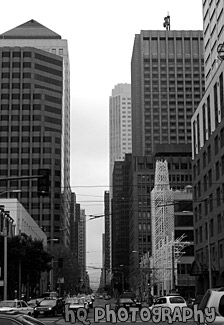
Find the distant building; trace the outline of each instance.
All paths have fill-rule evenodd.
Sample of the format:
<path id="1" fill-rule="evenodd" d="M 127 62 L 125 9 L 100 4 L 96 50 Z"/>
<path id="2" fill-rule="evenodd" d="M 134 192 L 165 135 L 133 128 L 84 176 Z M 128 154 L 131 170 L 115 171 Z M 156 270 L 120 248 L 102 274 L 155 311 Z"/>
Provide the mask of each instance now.
<path id="1" fill-rule="evenodd" d="M 132 143 L 131 110 L 131 85 L 126 83 L 124 84 L 117 84 L 112 91 L 109 101 L 109 118 L 110 148 L 109 152 L 110 160 L 110 184 L 112 184 L 112 177 L 114 162 L 124 160 L 126 153 L 132 153 Z"/>
<path id="2" fill-rule="evenodd" d="M 104 242 L 105 248 L 105 257 L 103 265 L 103 267 L 105 271 L 105 284 L 108 284 L 110 280 L 111 268 L 111 223 L 110 204 L 110 193 L 109 191 L 105 191 L 104 194 L 104 217 L 105 223 L 104 221 L 105 234 L 104 238 L 105 244 Z"/>

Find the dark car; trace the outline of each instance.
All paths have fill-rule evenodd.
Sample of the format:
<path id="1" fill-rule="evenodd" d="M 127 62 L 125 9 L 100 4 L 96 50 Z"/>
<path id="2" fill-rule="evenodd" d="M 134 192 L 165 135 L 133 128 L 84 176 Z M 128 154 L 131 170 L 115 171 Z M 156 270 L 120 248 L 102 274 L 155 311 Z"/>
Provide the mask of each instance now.
<path id="1" fill-rule="evenodd" d="M 115 312 L 117 313 L 119 309 L 123 307 L 124 308 L 129 312 L 130 308 L 133 307 L 139 307 L 136 304 L 136 303 L 133 299 L 129 298 L 118 298 L 117 302 L 116 300 L 115 308 Z"/>
<path id="2" fill-rule="evenodd" d="M 136 302 L 136 308 L 137 306 L 140 310 L 142 306 L 142 305 L 141 301 L 137 298 L 135 293 L 130 291 L 124 291 L 120 296 L 119 298 L 129 298 L 133 300 L 134 300 L 135 304 Z"/>
<path id="3" fill-rule="evenodd" d="M 24 325 L 28 325 L 26 324 L 33 325 L 45 325 L 44 323 L 30 316 L 14 311 L 15 312 L 0 313 L 0 324 L 9 324 Z"/>
<path id="4" fill-rule="evenodd" d="M 38 317 L 39 315 L 50 316 L 56 316 L 59 314 L 63 314 L 63 300 L 60 298 L 46 298 L 42 300 L 38 303 L 38 304 L 34 309 L 34 317 Z"/>

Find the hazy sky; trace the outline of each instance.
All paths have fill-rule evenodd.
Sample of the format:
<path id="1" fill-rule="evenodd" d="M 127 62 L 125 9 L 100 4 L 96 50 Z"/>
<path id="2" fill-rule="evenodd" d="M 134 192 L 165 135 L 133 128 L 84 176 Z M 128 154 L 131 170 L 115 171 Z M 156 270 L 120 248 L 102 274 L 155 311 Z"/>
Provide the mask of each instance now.
<path id="1" fill-rule="evenodd" d="M 130 65 L 135 34 L 139 34 L 141 30 L 163 30 L 163 20 L 169 11 L 171 19 L 171 30 L 202 30 L 203 26 L 202 19 L 202 0 L 112 0 L 66 0 L 62 1 L 54 0 L 39 0 L 35 2 L 28 0 L 13 0 L 1 2 L 0 34 L 32 19 L 52 30 L 68 41 L 70 64 L 71 92 L 71 185 L 72 189 L 77 195 L 77 200 L 86 211 L 87 215 L 104 214 L 103 200 L 104 196 L 104 190 L 108 190 L 109 178 L 109 97 L 114 86 L 119 83 L 130 83 L 131 78 Z M 92 284 L 97 284 L 99 277 L 99 270 L 92 268 L 101 266 L 101 255 L 103 224 L 103 218 L 87 222 L 87 264 Z"/>

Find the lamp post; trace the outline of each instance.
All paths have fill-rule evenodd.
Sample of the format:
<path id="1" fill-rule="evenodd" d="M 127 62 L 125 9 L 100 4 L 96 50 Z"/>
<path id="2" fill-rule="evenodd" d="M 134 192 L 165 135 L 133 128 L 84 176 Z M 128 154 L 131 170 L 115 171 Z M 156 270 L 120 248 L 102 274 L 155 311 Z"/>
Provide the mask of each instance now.
<path id="1" fill-rule="evenodd" d="M 53 265 L 54 261 L 53 260 L 53 255 L 51 258 L 51 268 L 49 276 L 50 288 L 51 291 L 53 291 Z M 60 241 L 56 238 L 51 238 L 47 240 L 47 243 L 50 243 L 48 242 L 52 243 L 51 245 L 51 249 L 52 247 L 53 242 L 57 242 Z"/>

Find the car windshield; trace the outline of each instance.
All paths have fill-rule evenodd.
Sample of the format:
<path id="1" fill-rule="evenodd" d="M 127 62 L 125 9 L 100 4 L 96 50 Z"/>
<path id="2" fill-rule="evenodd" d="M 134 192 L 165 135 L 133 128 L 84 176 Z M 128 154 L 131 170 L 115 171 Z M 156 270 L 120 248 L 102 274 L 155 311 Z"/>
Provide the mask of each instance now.
<path id="1" fill-rule="evenodd" d="M 133 303 L 133 300 L 129 298 L 121 298 L 119 301 L 119 303 Z"/>
<path id="2" fill-rule="evenodd" d="M 42 300 L 39 304 L 39 306 L 52 305 L 52 306 L 56 305 L 56 300 L 52 300 L 48 299 L 50 300 L 47 299 L 46 300 Z"/>
<path id="3" fill-rule="evenodd" d="M 160 298 L 156 300 L 154 304 L 156 305 L 157 304 L 165 304 L 167 302 L 166 298 Z"/>
<path id="4" fill-rule="evenodd" d="M 0 303 L 0 307 L 16 307 L 16 302 L 14 301 L 1 301 Z"/>
<path id="5" fill-rule="evenodd" d="M 71 299 L 71 302 L 69 303 L 76 304 L 84 304 L 84 299 L 82 298 L 75 298 Z"/>
<path id="6" fill-rule="evenodd" d="M 175 303 L 180 304 L 178 303 L 182 304 L 180 303 L 185 303 L 185 301 L 182 297 L 178 296 L 176 297 L 171 297 L 170 299 L 170 303 L 173 303 L 177 304 Z"/>

